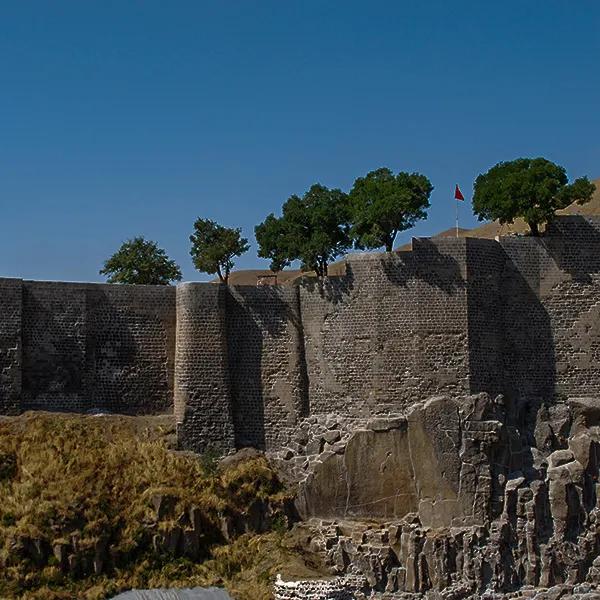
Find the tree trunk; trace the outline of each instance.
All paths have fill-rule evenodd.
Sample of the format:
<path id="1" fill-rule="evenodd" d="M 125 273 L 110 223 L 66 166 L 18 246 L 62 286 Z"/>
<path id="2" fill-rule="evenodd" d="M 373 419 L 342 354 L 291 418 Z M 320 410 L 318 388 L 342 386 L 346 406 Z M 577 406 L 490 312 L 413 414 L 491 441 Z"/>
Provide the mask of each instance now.
<path id="1" fill-rule="evenodd" d="M 220 266 L 217 266 L 217 273 L 221 283 L 223 283 L 227 284 L 227 281 L 228 277 L 226 276 L 224 277 L 221 271 Z"/>
<path id="2" fill-rule="evenodd" d="M 531 235 L 534 237 L 539 237 L 540 235 L 539 226 L 537 222 L 528 222 L 528 225 L 530 229 Z"/>
<path id="3" fill-rule="evenodd" d="M 317 259 L 317 260 L 314 266 L 314 270 L 318 278 L 321 279 L 326 276 L 327 276 L 327 262 L 323 259 Z"/>
<path id="4" fill-rule="evenodd" d="M 393 246 L 396 235 L 395 231 L 386 236 L 385 243 L 386 252 L 390 253 L 391 252 L 393 251 Z"/>

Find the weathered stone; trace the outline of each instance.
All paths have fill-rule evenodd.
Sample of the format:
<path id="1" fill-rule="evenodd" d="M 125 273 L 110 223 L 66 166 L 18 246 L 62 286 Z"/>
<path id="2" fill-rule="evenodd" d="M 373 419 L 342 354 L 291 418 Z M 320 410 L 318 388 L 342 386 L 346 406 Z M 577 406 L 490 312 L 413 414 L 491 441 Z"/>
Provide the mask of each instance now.
<path id="1" fill-rule="evenodd" d="M 381 417 L 370 420 L 367 424 L 367 428 L 373 431 L 379 432 L 383 432 L 395 429 L 399 429 L 406 428 L 406 418 L 398 416 L 399 417 Z"/>
<path id="2" fill-rule="evenodd" d="M 338 430 L 330 430 L 332 431 L 328 431 L 323 434 L 323 438 L 327 443 L 332 444 L 333 444 L 339 440 L 340 440 L 341 436 L 341 432 Z"/>
<path id="3" fill-rule="evenodd" d="M 151 499 L 153 507 L 155 511 L 157 519 L 161 520 L 168 516 L 170 516 L 173 512 L 178 499 L 174 496 L 162 494 L 154 494 Z"/>
<path id="4" fill-rule="evenodd" d="M 306 445 L 306 455 L 314 455 L 319 454 L 323 451 L 324 445 L 324 439 L 320 437 L 315 437 L 309 441 Z"/>

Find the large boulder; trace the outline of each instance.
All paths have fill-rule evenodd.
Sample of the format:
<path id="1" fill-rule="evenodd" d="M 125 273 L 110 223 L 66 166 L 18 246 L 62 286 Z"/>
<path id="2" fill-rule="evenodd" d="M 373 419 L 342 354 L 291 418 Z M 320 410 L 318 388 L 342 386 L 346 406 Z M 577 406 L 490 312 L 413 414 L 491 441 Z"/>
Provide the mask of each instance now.
<path id="1" fill-rule="evenodd" d="M 299 512 L 304 517 L 332 517 L 389 519 L 402 518 L 411 513 L 417 513 L 421 522 L 427 526 L 438 527 L 482 524 L 487 516 L 491 491 L 491 471 L 488 452 L 497 443 L 502 424 L 490 417 L 488 406 L 491 402 L 487 396 L 481 395 L 458 400 L 438 396 L 411 407 L 405 416 L 377 417 L 352 434 L 341 452 L 325 452 L 315 461 L 305 482 L 301 485 L 297 501 Z"/>

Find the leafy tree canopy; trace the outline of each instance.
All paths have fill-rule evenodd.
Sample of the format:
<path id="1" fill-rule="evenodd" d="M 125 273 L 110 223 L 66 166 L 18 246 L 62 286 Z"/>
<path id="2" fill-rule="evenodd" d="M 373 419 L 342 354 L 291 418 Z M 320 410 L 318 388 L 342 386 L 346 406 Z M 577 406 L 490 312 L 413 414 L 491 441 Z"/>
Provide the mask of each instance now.
<path id="1" fill-rule="evenodd" d="M 584 204 L 590 201 L 595 187 L 586 177 L 580 178 L 569 184 L 565 169 L 557 164 L 543 158 L 520 158 L 512 161 L 498 163 L 486 173 L 478 176 L 474 184 L 473 209 L 479 220 L 498 220 L 501 224 L 511 223 L 518 217 L 523 218 L 530 228 L 532 235 L 539 236 L 539 226 L 552 220 L 557 210 L 562 209 L 573 203 Z"/>
<path id="2" fill-rule="evenodd" d="M 319 277 L 326 276 L 329 263 L 349 248 L 351 244 L 349 236 L 349 205 L 347 195 L 338 189 L 331 189 L 319 184 L 315 184 L 301 197 L 293 195 L 284 203 L 281 218 L 269 215 L 265 221 L 256 228 L 257 240 L 259 244 L 259 255 L 272 260 L 272 267 L 284 266 L 295 260 L 300 260 L 302 270 L 314 270 Z"/>
<path id="3" fill-rule="evenodd" d="M 210 274 L 217 274 L 221 282 L 226 283 L 228 282 L 230 272 L 234 265 L 233 259 L 240 256 L 249 249 L 248 239 L 241 237 L 241 228 L 226 228 L 211 220 L 198 218 L 194 224 L 194 233 L 190 236 L 191 248 L 190 253 L 196 270 Z"/>
<path id="4" fill-rule="evenodd" d="M 136 237 L 123 243 L 119 250 L 104 263 L 104 267 L 100 270 L 100 274 L 108 276 L 108 283 L 159 285 L 167 285 L 172 281 L 179 281 L 182 277 L 179 266 L 173 261 L 169 259 L 164 250 L 158 247 L 155 242 L 140 237 Z"/>
<path id="5" fill-rule="evenodd" d="M 370 249 L 385 247 L 386 251 L 391 252 L 397 234 L 413 226 L 417 220 L 426 218 L 426 209 L 430 206 L 429 199 L 433 187 L 427 177 L 418 173 L 399 172 L 396 176 L 389 168 L 380 168 L 356 180 L 350 193 L 352 216 L 352 224 L 351 235 L 357 248 Z"/>
<path id="6" fill-rule="evenodd" d="M 270 269 L 276 273 L 282 270 L 292 262 L 286 255 L 285 230 L 283 219 L 276 218 L 274 214 L 269 214 L 264 222 L 255 227 L 255 234 L 259 247 L 258 256 L 262 258 L 270 259 Z"/>

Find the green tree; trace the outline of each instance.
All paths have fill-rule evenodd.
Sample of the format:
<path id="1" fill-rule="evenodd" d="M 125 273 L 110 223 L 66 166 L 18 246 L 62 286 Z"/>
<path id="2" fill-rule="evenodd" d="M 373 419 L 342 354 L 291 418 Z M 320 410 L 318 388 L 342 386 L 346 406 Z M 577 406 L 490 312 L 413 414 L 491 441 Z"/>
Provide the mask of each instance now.
<path id="1" fill-rule="evenodd" d="M 234 265 L 233 259 L 240 256 L 249 249 L 248 240 L 241 236 L 241 229 L 224 227 L 211 220 L 198 218 L 194 224 L 194 233 L 189 237 L 192 245 L 190 252 L 196 270 L 210 274 L 217 274 L 221 282 L 227 284 L 230 273 Z"/>
<path id="2" fill-rule="evenodd" d="M 352 245 L 349 236 L 349 207 L 347 195 L 338 189 L 331 189 L 319 184 L 315 184 L 301 197 L 293 195 L 283 205 L 281 219 L 270 214 L 265 221 L 256 228 L 257 238 L 259 245 L 259 256 L 270 258 L 272 267 L 282 267 L 295 260 L 300 260 L 302 270 L 314 270 L 318 277 L 327 276 L 328 264 Z"/>
<path id="3" fill-rule="evenodd" d="M 480 220 L 498 220 L 501 224 L 514 222 L 515 218 L 522 217 L 528 225 L 533 236 L 538 236 L 540 225 L 550 222 L 554 217 L 557 210 L 562 209 L 575 202 L 581 205 L 590 201 L 596 186 L 585 177 L 579 178 L 569 185 L 565 168 L 543 158 L 520 158 L 509 162 L 500 162 L 484 174 L 479 175 L 474 183 L 473 210 Z"/>
<path id="4" fill-rule="evenodd" d="M 255 227 L 255 236 L 259 247 L 258 256 L 270 260 L 270 269 L 276 274 L 290 264 L 290 260 L 286 256 L 286 236 L 285 225 L 283 219 L 277 218 L 273 213 L 267 216 L 264 222 Z"/>
<path id="5" fill-rule="evenodd" d="M 104 266 L 100 271 L 100 275 L 107 275 L 109 283 L 157 285 L 167 285 L 171 282 L 181 280 L 182 276 L 179 266 L 173 261 L 169 259 L 164 250 L 158 247 L 155 242 L 140 237 L 136 237 L 123 243 L 117 252 L 104 262 Z"/>
<path id="6" fill-rule="evenodd" d="M 398 233 L 412 227 L 417 220 L 426 218 L 426 209 L 430 206 L 429 199 L 433 187 L 427 177 L 418 173 L 399 172 L 396 176 L 389 168 L 380 168 L 356 180 L 350 193 L 352 217 L 351 235 L 357 248 L 370 249 L 385 247 L 387 252 L 391 252 Z"/>

